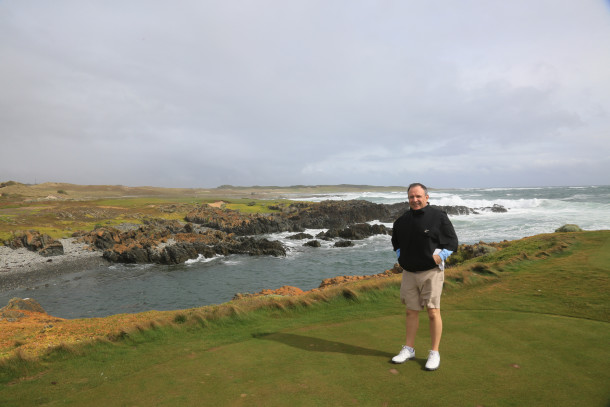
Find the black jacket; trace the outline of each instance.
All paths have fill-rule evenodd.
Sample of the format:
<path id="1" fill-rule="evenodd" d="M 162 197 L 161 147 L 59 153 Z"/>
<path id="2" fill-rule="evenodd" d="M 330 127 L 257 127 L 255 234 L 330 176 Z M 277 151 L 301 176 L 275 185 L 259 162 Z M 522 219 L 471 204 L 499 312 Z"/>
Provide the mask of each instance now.
<path id="1" fill-rule="evenodd" d="M 458 240 L 454 229 L 446 213 L 429 205 L 417 211 L 409 210 L 393 223 L 392 242 L 394 250 L 400 249 L 399 263 L 403 269 L 412 272 L 427 270 L 434 268 L 436 264 L 432 256 L 435 249 L 445 249 L 455 252 L 458 247 Z"/>

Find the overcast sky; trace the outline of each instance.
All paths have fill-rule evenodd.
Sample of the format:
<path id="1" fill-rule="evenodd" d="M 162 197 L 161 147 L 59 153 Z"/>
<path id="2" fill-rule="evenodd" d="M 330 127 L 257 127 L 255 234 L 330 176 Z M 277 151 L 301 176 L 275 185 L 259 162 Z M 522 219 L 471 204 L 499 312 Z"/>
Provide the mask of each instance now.
<path id="1" fill-rule="evenodd" d="M 406 185 L 417 180 L 431 187 L 489 187 L 610 184 L 610 1 L 595 0 L 437 0 L 433 1 L 283 0 L 0 0 L 0 181 L 141 185 L 173 187 L 214 187 L 222 184 L 243 185 L 347 184 Z"/>

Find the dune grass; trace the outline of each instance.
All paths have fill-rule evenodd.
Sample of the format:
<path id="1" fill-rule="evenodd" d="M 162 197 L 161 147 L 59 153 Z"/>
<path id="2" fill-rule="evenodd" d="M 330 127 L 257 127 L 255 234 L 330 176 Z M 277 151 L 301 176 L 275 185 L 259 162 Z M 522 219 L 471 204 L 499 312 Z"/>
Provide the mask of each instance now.
<path id="1" fill-rule="evenodd" d="M 0 366 L 0 406 L 60 405 L 87 406 L 151 405 L 166 406 L 212 405 L 217 406 L 408 406 L 607 406 L 610 400 L 610 360 L 606 346 L 610 337 L 609 293 L 610 231 L 542 235 L 508 243 L 498 252 L 448 271 L 443 303 L 444 333 L 441 350 L 441 368 L 435 372 L 423 371 L 429 342 L 427 319 L 423 315 L 416 344 L 417 358 L 402 365 L 388 363 L 404 339 L 404 310 L 398 299 L 398 277 L 360 282 L 301 297 L 249 299 L 218 306 L 173 313 L 172 323 L 153 323 L 137 326 L 110 341 L 101 341 L 79 346 L 61 346 L 39 360 L 29 361 L 18 355 Z"/>
<path id="2" fill-rule="evenodd" d="M 201 205 L 223 201 L 225 208 L 245 213 L 277 213 L 280 209 L 270 209 L 288 205 L 294 201 L 275 199 L 219 198 L 212 196 L 203 197 L 183 196 L 138 196 L 134 197 L 115 197 L 100 199 L 0 202 L 0 242 L 11 239 L 17 233 L 33 229 L 57 238 L 68 238 L 77 230 L 89 231 L 98 226 L 113 226 L 123 223 L 143 224 L 143 219 L 150 218 L 184 221 L 187 214 Z"/>

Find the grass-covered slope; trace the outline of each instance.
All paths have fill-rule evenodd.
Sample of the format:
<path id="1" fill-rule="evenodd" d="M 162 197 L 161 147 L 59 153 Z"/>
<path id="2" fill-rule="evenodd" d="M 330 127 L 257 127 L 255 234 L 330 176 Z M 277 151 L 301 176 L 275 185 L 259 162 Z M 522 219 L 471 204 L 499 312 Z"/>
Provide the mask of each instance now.
<path id="1" fill-rule="evenodd" d="M 250 298 L 219 306 L 169 313 L 150 313 L 134 326 L 115 330 L 111 341 L 98 341 L 86 346 L 62 346 L 33 362 L 19 357 L 4 359 L 0 379 L 0 406 L 60 405 L 91 406 L 143 405 L 176 406 L 353 406 L 607 406 L 610 399 L 610 360 L 606 346 L 610 338 L 609 293 L 610 231 L 542 235 L 507 243 L 499 251 L 448 270 L 443 303 L 444 336 L 441 345 L 442 367 L 436 372 L 423 371 L 429 343 L 427 318 L 422 315 L 416 346 L 417 358 L 402 365 L 388 363 L 404 341 L 404 310 L 398 299 L 398 276 L 361 282 L 290 298 Z"/>
<path id="2" fill-rule="evenodd" d="M 334 192 L 395 191 L 405 187 L 387 187 L 358 185 L 274 187 L 274 186 L 238 187 L 227 185 L 216 188 L 164 188 L 147 186 L 137 187 L 130 187 L 119 185 L 81 185 L 51 182 L 33 185 L 27 185 L 11 181 L 0 181 L 0 243 L 11 238 L 16 232 L 34 229 L 56 238 L 70 237 L 77 230 L 89 231 L 100 225 L 114 225 L 126 222 L 139 224 L 146 218 L 178 219 L 183 220 L 186 214 L 203 203 L 214 203 L 222 201 L 226 208 L 246 213 L 271 213 L 275 211 L 269 208 L 288 202 L 280 198 L 292 194 L 310 194 Z"/>

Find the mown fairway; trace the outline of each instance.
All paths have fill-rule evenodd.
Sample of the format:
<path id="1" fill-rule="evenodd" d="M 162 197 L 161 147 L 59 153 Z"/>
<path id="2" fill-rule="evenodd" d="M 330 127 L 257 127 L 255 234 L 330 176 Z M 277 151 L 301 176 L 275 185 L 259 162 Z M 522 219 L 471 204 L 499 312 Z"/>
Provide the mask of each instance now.
<path id="1" fill-rule="evenodd" d="M 435 372 L 423 371 L 428 349 L 428 324 L 422 313 L 416 360 L 395 366 L 388 361 L 399 350 L 404 336 L 403 307 L 399 304 L 397 277 L 373 290 L 365 283 L 337 289 L 334 297 L 301 302 L 272 301 L 259 311 L 241 311 L 237 302 L 231 316 L 209 321 L 188 319 L 180 324 L 137 331 L 118 343 L 99 343 L 85 349 L 56 352 L 33 364 L 16 360 L 3 366 L 0 406 L 64 405 L 81 406 L 288 406 L 608 406 L 610 401 L 610 358 L 608 352 L 610 333 L 609 281 L 610 231 L 544 235 L 516 241 L 497 253 L 471 261 L 449 272 L 443 303 L 444 334 L 441 349 L 441 368 Z"/>

